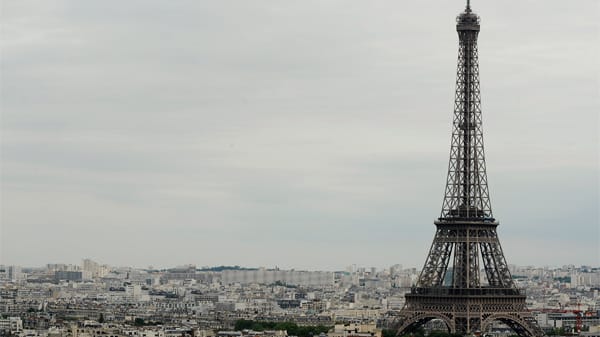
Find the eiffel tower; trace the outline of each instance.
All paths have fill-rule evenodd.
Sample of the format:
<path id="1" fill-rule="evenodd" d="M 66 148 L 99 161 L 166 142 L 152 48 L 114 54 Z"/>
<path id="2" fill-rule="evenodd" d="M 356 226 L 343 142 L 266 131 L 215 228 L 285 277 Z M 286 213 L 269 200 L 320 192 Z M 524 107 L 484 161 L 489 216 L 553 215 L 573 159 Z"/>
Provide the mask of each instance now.
<path id="1" fill-rule="evenodd" d="M 469 0 L 465 10 L 458 15 L 456 28 L 459 36 L 458 62 L 452 136 L 446 186 L 441 215 L 434 223 L 437 229 L 430 251 L 416 285 L 405 296 L 406 304 L 399 314 L 398 335 L 408 333 L 434 319 L 443 321 L 451 333 L 467 335 L 487 330 L 494 321 L 505 323 L 520 336 L 542 336 L 543 333 L 526 307 L 526 294 L 515 286 L 508 268 L 497 234 L 498 223 L 493 216 L 489 197 L 483 141 L 477 40 L 480 29 L 480 19 L 471 9 Z"/>

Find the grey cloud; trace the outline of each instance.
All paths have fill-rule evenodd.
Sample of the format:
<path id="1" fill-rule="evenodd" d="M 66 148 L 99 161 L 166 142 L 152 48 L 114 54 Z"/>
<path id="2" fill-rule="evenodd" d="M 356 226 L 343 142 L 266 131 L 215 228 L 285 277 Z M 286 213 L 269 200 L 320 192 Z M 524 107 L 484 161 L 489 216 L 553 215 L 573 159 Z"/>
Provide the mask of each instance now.
<path id="1" fill-rule="evenodd" d="M 178 1 L 107 1 L 3 2 L 1 75 L 2 143 L 1 263 L 38 264 L 54 261 L 76 262 L 83 255 L 114 263 L 149 265 L 184 263 L 270 265 L 310 268 L 338 268 L 349 263 L 420 265 L 433 235 L 432 220 L 438 215 L 444 184 L 453 99 L 457 41 L 453 20 L 463 4 L 428 0 L 415 2 L 305 1 L 300 2 Z M 543 244 L 579 243 L 583 253 L 569 255 L 570 263 L 599 263 L 586 253 L 598 244 L 598 108 L 598 2 L 587 0 L 573 4 L 557 1 L 482 2 L 473 4 L 483 20 L 479 46 L 488 171 L 494 208 L 503 225 L 500 234 L 504 245 L 514 250 L 506 254 L 525 264 L 534 248 L 518 243 L 522 232 L 533 236 L 544 227 Z M 84 244 L 91 234 L 116 248 L 111 252 Z M 350 242 L 374 253 L 367 256 L 357 251 L 331 257 L 330 251 L 343 251 Z M 545 264 L 567 259 L 550 251 L 535 263 Z M 566 220 L 579 235 L 566 238 L 559 233 Z M 141 254 L 133 253 L 129 240 L 134 237 L 138 244 Z"/>

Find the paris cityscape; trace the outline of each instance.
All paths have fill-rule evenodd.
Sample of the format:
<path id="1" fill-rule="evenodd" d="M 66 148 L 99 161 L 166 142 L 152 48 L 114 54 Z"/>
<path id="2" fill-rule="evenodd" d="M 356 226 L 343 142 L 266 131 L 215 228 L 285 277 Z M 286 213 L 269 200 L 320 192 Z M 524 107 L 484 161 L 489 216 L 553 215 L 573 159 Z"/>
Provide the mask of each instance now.
<path id="1" fill-rule="evenodd" d="M 1 112 L 0 251 L 0 337 L 487 337 L 600 336 L 600 80 L 600 19 L 600 3 L 591 0 L 570 4 L 563 1 L 487 3 L 477 1 L 368 3 L 353 0 L 282 2 L 56 1 L 9 0 L 2 2 Z"/>
<path id="2" fill-rule="evenodd" d="M 325 332 L 329 336 L 382 336 L 395 318 L 394 314 L 405 305 L 404 295 L 417 280 L 419 273 L 417 269 L 394 265 L 384 269 L 352 265 L 338 271 L 308 271 L 267 268 L 248 268 L 237 266 L 200 267 L 192 264 L 158 270 L 150 268 L 115 267 L 84 258 L 80 264 L 48 264 L 42 267 L 0 266 L 0 306 L 3 316 L 0 320 L 0 330 L 45 336 L 61 336 L 76 329 L 78 336 L 233 336 L 250 335 L 281 336 L 283 332 L 259 323 L 293 323 L 304 330 L 295 333 L 304 336 Z M 569 265 L 559 267 L 509 266 L 518 287 L 526 291 L 528 306 L 546 334 L 566 334 L 595 335 L 594 328 L 600 326 L 600 268 Z M 513 335 L 505 325 L 498 323 L 487 332 L 495 337 Z"/>

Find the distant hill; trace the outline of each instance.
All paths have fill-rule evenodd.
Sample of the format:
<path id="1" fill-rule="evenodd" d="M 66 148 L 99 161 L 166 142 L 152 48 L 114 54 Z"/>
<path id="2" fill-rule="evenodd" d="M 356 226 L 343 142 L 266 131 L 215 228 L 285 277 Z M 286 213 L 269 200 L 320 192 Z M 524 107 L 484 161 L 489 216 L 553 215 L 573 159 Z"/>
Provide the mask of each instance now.
<path id="1" fill-rule="evenodd" d="M 235 265 L 237 266 L 221 266 L 209 267 L 205 267 L 197 269 L 197 271 L 211 271 L 220 272 L 226 270 L 256 270 L 259 268 L 248 268 L 242 267 Z"/>

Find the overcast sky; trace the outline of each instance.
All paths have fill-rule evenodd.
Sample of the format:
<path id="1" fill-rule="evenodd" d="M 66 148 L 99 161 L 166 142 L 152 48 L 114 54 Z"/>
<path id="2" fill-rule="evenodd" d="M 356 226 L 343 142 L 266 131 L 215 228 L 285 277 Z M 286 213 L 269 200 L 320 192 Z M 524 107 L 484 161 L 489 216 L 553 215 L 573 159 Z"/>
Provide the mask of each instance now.
<path id="1" fill-rule="evenodd" d="M 384 267 L 397 263 L 421 269 L 434 235 L 433 221 L 440 213 L 448 162 L 458 42 L 454 17 L 464 9 L 464 1 L 360 1 L 356 0 L 250 1 L 42 1 L 2 0 L 1 5 L 1 202 L 0 264 L 39 266 L 49 263 L 79 263 L 84 256 L 109 265 L 168 266 L 184 264 L 257 266 L 304 269 L 341 269 L 350 264 Z M 498 231 L 509 265 L 600 265 L 599 183 L 600 39 L 600 0 L 486 1 L 473 0 L 473 10 L 482 17 L 479 47 L 485 142 L 492 207 L 500 224 Z"/>

